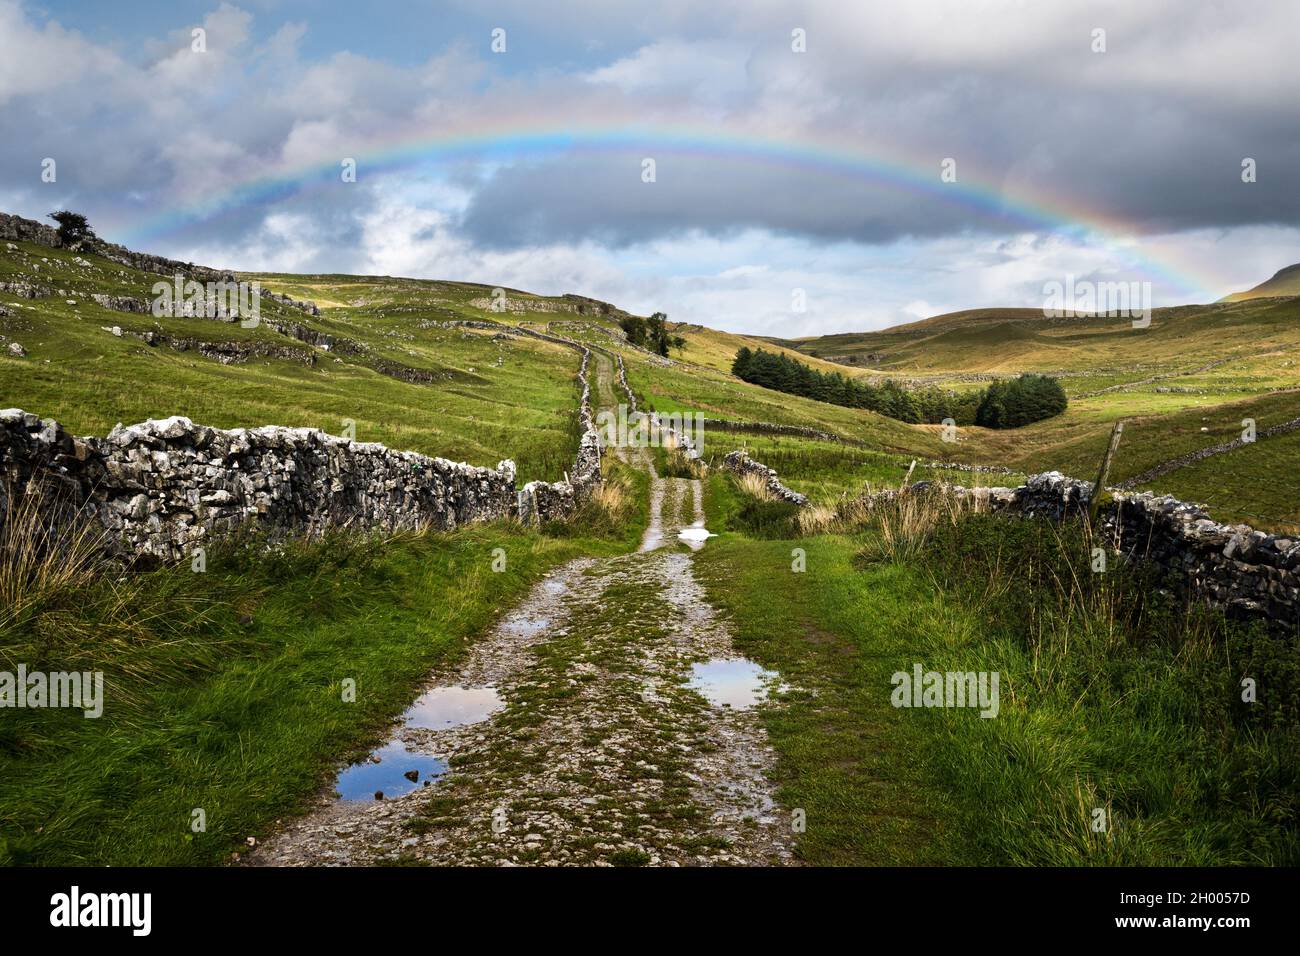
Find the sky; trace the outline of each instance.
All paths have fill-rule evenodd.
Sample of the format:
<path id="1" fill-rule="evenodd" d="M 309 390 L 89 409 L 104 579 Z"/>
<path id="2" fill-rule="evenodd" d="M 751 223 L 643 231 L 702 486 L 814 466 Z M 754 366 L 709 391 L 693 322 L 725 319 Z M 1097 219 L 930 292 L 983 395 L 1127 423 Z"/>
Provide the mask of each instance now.
<path id="1" fill-rule="evenodd" d="M 1300 5 L 1292 0 L 1096 0 L 931 0 L 783 3 L 755 0 L 553 3 L 546 0 L 138 2 L 0 0 L 0 210 L 39 219 L 61 207 L 84 212 L 102 237 L 146 252 L 238 270 L 374 274 L 475 281 L 549 294 L 584 293 L 635 311 L 736 331 L 791 336 L 876 329 L 962 308 L 1043 305 L 1048 283 L 1148 281 L 1155 306 L 1214 300 L 1300 260 L 1300 100 L 1293 46 L 1300 33 Z"/>

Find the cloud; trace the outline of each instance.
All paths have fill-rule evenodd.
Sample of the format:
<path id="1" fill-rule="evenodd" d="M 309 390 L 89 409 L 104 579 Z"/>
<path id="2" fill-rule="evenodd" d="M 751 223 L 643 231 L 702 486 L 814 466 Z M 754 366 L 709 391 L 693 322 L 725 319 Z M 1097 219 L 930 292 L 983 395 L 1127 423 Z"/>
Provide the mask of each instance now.
<path id="1" fill-rule="evenodd" d="M 201 209 L 249 181 L 297 184 L 247 193 L 163 236 L 148 235 L 150 250 L 248 268 L 378 270 L 589 293 L 711 324 L 747 323 L 782 335 L 913 319 L 921 310 L 1034 302 L 1045 277 L 1095 272 L 1183 272 L 1213 296 L 1256 281 L 1299 256 L 1300 193 L 1291 182 L 1300 163 L 1292 75 L 1300 8 L 1288 0 L 1258 1 L 1247 16 L 1213 0 L 1047 4 L 1000 0 L 858 3 L 719 0 L 705 7 L 677 0 L 655 6 L 612 1 L 592 10 L 513 0 L 494 6 L 490 20 L 511 30 L 511 54 L 492 56 L 480 6 L 465 2 L 460 23 L 420 60 L 384 55 L 371 37 L 365 55 L 342 43 L 312 44 L 326 22 L 220 2 L 203 17 L 208 52 L 194 53 L 188 30 L 103 40 L 106 28 L 80 30 L 14 0 L 0 0 L 0 129 L 0 170 L 12 210 L 40 217 L 56 204 L 82 209 L 109 236 L 169 211 Z M 627 130 L 625 140 L 566 147 L 560 135 L 543 150 L 475 141 L 487 131 Z M 466 146 L 390 168 L 391 145 L 432 139 Z M 359 159 L 360 182 L 344 186 L 331 172 L 345 156 Z M 957 158 L 960 182 L 947 191 L 938 181 L 940 158 Z M 825 145 L 869 157 L 861 166 L 825 160 Z M 58 159 L 58 184 L 40 182 L 40 160 Z M 789 311 L 793 287 L 808 289 L 808 312 Z M 907 175 L 879 175 L 871 157 L 901 164 Z M 1258 160 L 1258 182 L 1240 181 L 1244 157 Z M 790 49 L 795 27 L 807 31 L 807 52 Z M 656 182 L 640 179 L 645 157 L 656 160 Z M 1092 52 L 1093 30 L 1106 30 L 1106 53 Z M 1142 258 L 1151 252 L 1175 264 L 1153 267 Z M 1105 236 L 1096 223 L 1121 223 Z"/>

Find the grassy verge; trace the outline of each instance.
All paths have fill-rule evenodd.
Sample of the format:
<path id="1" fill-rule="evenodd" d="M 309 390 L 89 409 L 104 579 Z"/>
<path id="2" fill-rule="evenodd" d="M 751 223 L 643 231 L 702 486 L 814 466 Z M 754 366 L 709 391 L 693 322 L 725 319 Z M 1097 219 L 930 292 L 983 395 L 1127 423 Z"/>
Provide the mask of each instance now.
<path id="1" fill-rule="evenodd" d="M 504 523 L 440 534 L 406 535 L 384 541 L 338 536 L 269 553 L 243 548 L 211 555 L 205 574 L 182 567 L 120 578 L 106 576 L 48 589 L 0 624 L 0 670 L 99 670 L 105 672 L 104 713 L 98 720 L 64 709 L 5 710 L 0 721 L 0 864 L 198 865 L 222 862 L 250 836 L 263 836 L 276 820 L 303 808 L 332 776 L 341 757 L 357 756 L 378 743 L 432 668 L 454 664 L 475 637 L 551 568 L 577 555 L 625 552 L 634 546 L 644 520 L 634 476 L 613 474 L 625 489 L 616 520 L 591 508 L 565 529 L 532 530 Z M 356 702 L 343 702 L 344 680 L 355 680 Z M 206 817 L 206 832 L 191 832 L 196 809 Z M 493 571 L 498 548 L 505 551 L 505 569 Z"/>
<path id="2" fill-rule="evenodd" d="M 784 807 L 805 809 L 808 824 L 797 851 L 805 862 L 816 865 L 899 865 L 943 862 L 932 845 L 946 813 L 914 758 L 915 730 L 895 721 L 888 702 L 888 677 L 899 649 L 906 646 L 918 606 L 936 601 L 919 575 L 901 566 L 882 568 L 870 579 L 854 570 L 856 543 L 840 535 L 800 539 L 756 538 L 734 530 L 755 514 L 752 503 L 733 491 L 728 480 L 715 474 L 709 481 L 706 507 L 711 528 L 728 529 L 695 556 L 696 569 L 713 603 L 733 617 L 737 650 L 777 672 L 793 687 L 781 707 L 765 711 L 766 728 L 779 757 L 775 770 L 779 801 Z M 798 548 L 802 549 L 805 571 L 794 571 Z"/>
<path id="3" fill-rule="evenodd" d="M 804 860 L 821 864 L 913 863 L 1045 865 L 1174 865 L 1295 864 L 1300 858 L 1297 817 L 1300 782 L 1300 661 L 1288 642 L 1179 607 L 1139 574 L 1073 575 L 1078 545 L 1045 533 L 1042 526 L 974 515 L 938 524 L 906 548 L 885 545 L 878 522 L 850 534 L 784 539 L 748 534 L 756 508 L 720 478 L 711 484 L 711 526 L 731 528 L 696 558 L 712 600 L 733 615 L 740 651 L 777 670 L 796 688 L 785 705 L 764 715 L 776 750 L 782 803 L 807 809 L 809 827 L 799 846 Z M 891 676 L 918 663 L 926 670 L 1000 672 L 998 717 L 985 720 L 972 708 L 893 708 Z M 1255 678 L 1260 703 L 1241 702 L 1241 678 Z M 794 548 L 803 549 L 805 571 L 793 571 Z"/>

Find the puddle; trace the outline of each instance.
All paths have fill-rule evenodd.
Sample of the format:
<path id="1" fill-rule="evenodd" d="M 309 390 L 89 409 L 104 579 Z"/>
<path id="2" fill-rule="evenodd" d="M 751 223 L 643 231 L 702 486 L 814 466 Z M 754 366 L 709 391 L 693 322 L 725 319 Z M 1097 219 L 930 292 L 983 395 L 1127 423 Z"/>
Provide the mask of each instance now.
<path id="1" fill-rule="evenodd" d="M 701 522 L 680 530 L 677 537 L 684 542 L 693 550 L 700 550 L 704 545 L 707 539 L 717 535 L 704 528 Z"/>
<path id="2" fill-rule="evenodd" d="M 522 616 L 509 618 L 503 623 L 503 627 L 521 636 L 530 637 L 540 634 L 551 625 L 551 617 L 540 617 Z"/>
<path id="3" fill-rule="evenodd" d="M 482 721 L 506 705 L 494 687 L 475 687 L 445 686 L 432 689 L 421 695 L 405 714 L 405 726 L 438 730 Z"/>
<path id="4" fill-rule="evenodd" d="M 435 757 L 411 752 L 398 740 L 386 745 L 372 756 L 343 770 L 338 776 L 335 787 L 341 798 L 347 801 L 375 801 L 377 792 L 382 792 L 384 799 L 402 796 L 441 776 L 447 769 L 446 762 Z M 407 773 L 415 773 L 415 779 L 408 778 Z M 373 760 L 373 756 L 381 758 L 377 764 Z"/>
<path id="5" fill-rule="evenodd" d="M 400 740 L 393 740 L 361 762 L 345 768 L 338 776 L 335 787 L 343 800 L 374 800 L 376 792 L 382 792 L 384 799 L 399 797 L 441 776 L 447 769 L 447 763 L 439 758 L 410 751 Z M 404 715 L 405 727 L 438 730 L 482 721 L 505 706 L 496 689 L 492 687 L 443 686 L 431 689 L 420 696 Z"/>
<path id="6" fill-rule="evenodd" d="M 700 693 L 715 706 L 725 706 L 737 709 L 747 709 L 766 699 L 772 685 L 779 681 L 779 675 L 743 658 L 720 658 L 693 665 L 691 678 L 687 685 Z"/>

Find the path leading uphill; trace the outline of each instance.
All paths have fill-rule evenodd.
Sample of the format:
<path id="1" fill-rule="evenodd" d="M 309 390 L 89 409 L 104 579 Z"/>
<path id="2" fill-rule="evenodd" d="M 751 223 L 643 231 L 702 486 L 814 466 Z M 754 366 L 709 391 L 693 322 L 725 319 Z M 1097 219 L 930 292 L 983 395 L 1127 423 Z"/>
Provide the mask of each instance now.
<path id="1" fill-rule="evenodd" d="M 659 478 L 645 449 L 610 450 L 651 473 L 651 519 L 638 552 L 610 559 L 578 559 L 554 571 L 472 648 L 465 663 L 454 671 L 432 675 L 430 687 L 495 688 L 502 706 L 484 720 L 443 729 L 403 726 L 397 735 L 408 752 L 442 758 L 451 768 L 435 781 L 396 799 L 341 801 L 322 793 L 319 808 L 255 850 L 247 862 L 270 865 L 343 865 L 395 861 L 432 864 L 732 865 L 793 863 L 791 813 L 775 806 L 767 772 L 773 757 L 755 710 L 713 705 L 688 685 L 693 664 L 735 656 L 730 632 L 695 578 L 690 548 L 677 537 L 683 528 L 704 526 L 703 489 L 698 480 Z M 607 353 L 595 351 L 595 391 L 600 407 L 615 406 L 616 370 Z"/>

